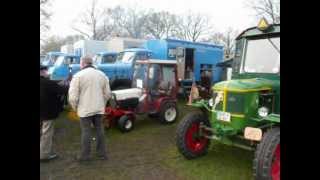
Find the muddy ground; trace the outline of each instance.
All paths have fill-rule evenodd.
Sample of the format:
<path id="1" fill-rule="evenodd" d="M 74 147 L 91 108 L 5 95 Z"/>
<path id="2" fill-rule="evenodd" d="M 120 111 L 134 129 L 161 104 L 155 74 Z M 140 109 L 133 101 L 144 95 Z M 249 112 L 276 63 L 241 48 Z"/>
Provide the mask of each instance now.
<path id="1" fill-rule="evenodd" d="M 175 143 L 175 132 L 178 122 L 171 125 L 163 125 L 153 119 L 150 119 L 146 116 L 138 116 L 134 130 L 128 133 L 123 134 L 117 128 L 113 128 L 106 130 L 107 149 L 109 157 L 109 161 L 94 160 L 84 163 L 79 163 L 74 159 L 80 148 L 80 128 L 78 122 L 68 120 L 65 112 L 56 120 L 56 128 L 54 142 L 55 151 L 59 154 L 59 158 L 47 163 L 40 163 L 40 179 L 43 180 L 141 180 L 196 180 L 200 179 L 227 180 L 248 180 L 252 179 L 252 172 L 251 168 L 252 164 L 253 152 L 223 145 L 216 142 L 211 143 L 210 149 L 208 155 L 194 160 L 187 160 L 178 153 Z M 193 110 L 182 103 L 179 103 L 180 116 L 177 121 L 180 121 L 184 114 Z M 92 152 L 95 153 L 95 142 L 93 142 Z"/>

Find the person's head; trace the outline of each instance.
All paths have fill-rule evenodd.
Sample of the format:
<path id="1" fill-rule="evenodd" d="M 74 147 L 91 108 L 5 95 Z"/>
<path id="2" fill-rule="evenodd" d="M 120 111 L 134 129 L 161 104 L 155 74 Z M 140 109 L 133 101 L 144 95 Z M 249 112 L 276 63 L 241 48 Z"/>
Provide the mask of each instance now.
<path id="1" fill-rule="evenodd" d="M 80 67 L 81 69 L 85 68 L 85 67 L 93 64 L 93 59 L 89 56 L 84 56 L 83 58 L 82 56 L 80 63 Z"/>
<path id="2" fill-rule="evenodd" d="M 40 76 L 47 77 L 49 76 L 48 72 L 48 68 L 46 66 L 40 65 Z"/>

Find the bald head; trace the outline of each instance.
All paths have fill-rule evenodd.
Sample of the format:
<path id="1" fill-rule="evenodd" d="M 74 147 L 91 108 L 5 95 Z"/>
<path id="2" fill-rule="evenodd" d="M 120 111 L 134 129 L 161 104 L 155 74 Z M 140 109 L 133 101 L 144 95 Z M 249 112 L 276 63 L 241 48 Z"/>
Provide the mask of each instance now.
<path id="1" fill-rule="evenodd" d="M 81 69 L 87 66 L 92 65 L 93 61 L 93 59 L 89 56 L 85 56 L 81 58 L 81 60 L 80 65 Z"/>

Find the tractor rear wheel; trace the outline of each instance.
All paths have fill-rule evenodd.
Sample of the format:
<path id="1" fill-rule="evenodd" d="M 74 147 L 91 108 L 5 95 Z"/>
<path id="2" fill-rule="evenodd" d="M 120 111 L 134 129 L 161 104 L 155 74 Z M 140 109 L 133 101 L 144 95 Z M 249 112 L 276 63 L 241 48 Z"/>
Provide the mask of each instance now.
<path id="1" fill-rule="evenodd" d="M 255 179 L 260 180 L 280 180 L 280 128 L 274 128 L 269 130 L 264 134 L 264 135 L 261 141 L 258 145 L 256 150 L 255 157 L 253 164 L 254 175 Z"/>
<path id="2" fill-rule="evenodd" d="M 207 154 L 210 143 L 209 139 L 203 136 L 204 135 L 210 135 L 210 132 L 203 130 L 203 134 L 200 134 L 200 124 L 202 123 L 209 127 L 210 127 L 210 123 L 206 117 L 201 113 L 197 112 L 193 112 L 186 115 L 179 124 L 177 128 L 176 137 L 176 144 L 178 148 L 179 152 L 183 154 L 185 158 L 190 159 L 196 158 L 204 155 Z"/>
<path id="3" fill-rule="evenodd" d="M 119 128 L 121 132 L 128 132 L 132 130 L 134 126 L 134 121 L 126 115 L 124 115 L 120 117 L 118 121 L 118 128 Z"/>
<path id="4" fill-rule="evenodd" d="M 161 123 L 166 124 L 170 124 L 176 121 L 178 115 L 178 111 L 177 107 L 175 103 L 168 102 L 163 105 L 162 106 L 160 110 L 159 116 L 158 117 Z"/>

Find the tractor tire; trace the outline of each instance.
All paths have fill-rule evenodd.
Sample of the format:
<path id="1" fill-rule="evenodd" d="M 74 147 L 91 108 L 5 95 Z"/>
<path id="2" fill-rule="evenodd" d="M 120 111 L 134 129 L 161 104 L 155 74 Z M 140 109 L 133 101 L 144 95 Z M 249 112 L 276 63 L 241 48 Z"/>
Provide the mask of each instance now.
<path id="1" fill-rule="evenodd" d="M 255 158 L 253 162 L 253 168 L 254 176 L 256 180 L 280 180 L 280 128 L 275 128 L 268 130 L 263 136 L 263 137 L 261 141 L 258 145 L 255 154 Z"/>
<path id="2" fill-rule="evenodd" d="M 163 104 L 161 108 L 159 113 L 158 118 L 160 122 L 160 123 L 165 124 L 170 124 L 175 122 L 177 118 L 178 114 L 178 110 L 176 104 L 174 103 L 168 102 L 164 104 Z"/>
<path id="3" fill-rule="evenodd" d="M 204 155 L 207 154 L 210 143 L 210 140 L 202 136 L 199 136 L 199 126 L 202 121 L 206 126 L 211 127 L 210 123 L 203 113 L 195 112 L 193 112 L 188 114 L 182 119 L 177 128 L 176 135 L 176 144 L 180 153 L 183 154 L 186 159 L 191 159 L 199 157 Z M 209 135 L 212 133 L 207 132 L 203 132 Z"/>
<path id="4" fill-rule="evenodd" d="M 120 117 L 118 121 L 118 127 L 120 130 L 120 131 L 124 133 L 127 132 L 131 131 L 134 127 L 134 121 L 126 115 L 124 115 Z"/>

